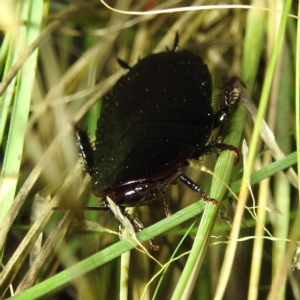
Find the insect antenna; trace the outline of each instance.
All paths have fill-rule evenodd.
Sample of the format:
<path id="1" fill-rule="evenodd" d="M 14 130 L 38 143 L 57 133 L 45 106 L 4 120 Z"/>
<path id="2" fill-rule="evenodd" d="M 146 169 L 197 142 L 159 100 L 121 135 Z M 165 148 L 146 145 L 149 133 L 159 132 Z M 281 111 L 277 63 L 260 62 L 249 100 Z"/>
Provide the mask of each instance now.
<path id="1" fill-rule="evenodd" d="M 97 211 L 101 211 L 105 212 L 110 211 L 110 208 L 108 207 L 94 206 L 96 207 L 90 206 L 82 206 L 84 207 L 80 207 L 78 208 L 82 210 Z M 55 207 L 50 208 L 55 211 L 61 210 L 63 211 L 67 210 L 71 210 L 73 208 L 62 206 L 59 206 Z"/>

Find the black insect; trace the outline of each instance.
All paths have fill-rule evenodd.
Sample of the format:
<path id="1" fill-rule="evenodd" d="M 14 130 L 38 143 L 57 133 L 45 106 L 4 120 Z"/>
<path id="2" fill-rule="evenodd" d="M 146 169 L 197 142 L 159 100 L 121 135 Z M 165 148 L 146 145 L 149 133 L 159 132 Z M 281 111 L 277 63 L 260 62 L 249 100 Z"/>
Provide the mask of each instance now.
<path id="1" fill-rule="evenodd" d="M 221 125 L 230 116 L 236 97 L 222 97 L 218 110 L 214 111 L 211 105 L 212 89 L 212 80 L 207 66 L 200 57 L 188 51 L 178 51 L 178 35 L 176 35 L 173 50 L 151 55 L 141 60 L 133 67 L 128 66 L 124 61 L 118 60 L 120 64 L 127 72 L 116 84 L 103 100 L 103 106 L 100 119 L 98 120 L 95 147 L 90 144 L 87 133 L 76 127 L 78 141 L 87 172 L 92 176 L 92 192 L 101 199 L 101 206 L 87 209 L 110 211 L 106 197 L 111 198 L 129 218 L 136 230 L 142 230 L 142 225 L 133 217 L 126 213 L 125 207 L 145 205 L 157 198 L 172 183 L 178 179 L 201 196 L 204 201 L 211 201 L 217 205 L 217 200 L 208 197 L 199 185 L 180 172 L 179 168 L 187 163 L 187 159 L 196 158 L 210 154 L 219 150 L 231 150 L 235 152 L 238 159 L 238 151 L 235 147 L 215 141 L 208 143 L 212 130 Z"/>

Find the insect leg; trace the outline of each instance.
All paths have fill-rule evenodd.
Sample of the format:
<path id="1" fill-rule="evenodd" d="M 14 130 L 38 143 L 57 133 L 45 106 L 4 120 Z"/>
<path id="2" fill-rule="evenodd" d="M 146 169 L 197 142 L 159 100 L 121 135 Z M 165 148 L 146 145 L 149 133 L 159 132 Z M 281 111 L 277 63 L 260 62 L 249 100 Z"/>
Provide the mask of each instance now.
<path id="1" fill-rule="evenodd" d="M 212 198 L 209 198 L 204 191 L 201 186 L 192 181 L 192 180 L 183 174 L 180 174 L 179 177 L 180 180 L 187 186 L 195 192 L 200 195 L 203 200 L 207 202 L 213 202 L 214 205 L 217 205 L 218 203 L 218 201 Z"/>
<path id="2" fill-rule="evenodd" d="M 94 206 L 96 207 L 90 206 L 84 206 L 86 207 L 81 207 L 79 208 L 83 210 L 98 211 L 107 212 L 111 212 L 110 208 L 105 206 L 98 206 L 100 207 Z"/>
<path id="3" fill-rule="evenodd" d="M 179 35 L 177 31 L 176 33 L 174 43 L 172 51 L 174 52 L 178 52 L 179 48 Z"/>
<path id="4" fill-rule="evenodd" d="M 169 207 L 169 202 L 168 198 L 165 197 L 164 200 L 164 210 L 167 217 L 171 216 L 171 211 Z"/>
<path id="5" fill-rule="evenodd" d="M 223 123 L 227 121 L 230 116 L 232 115 L 234 108 L 240 97 L 238 88 L 236 86 L 236 81 L 239 80 L 237 77 L 232 77 L 229 82 L 225 84 L 224 85 L 221 90 L 221 94 L 218 97 L 220 101 L 220 106 L 215 113 L 214 125 L 213 126 L 214 129 L 220 127 Z M 240 83 L 244 86 L 245 86 L 243 82 Z"/>
<path id="6" fill-rule="evenodd" d="M 215 139 L 217 140 L 211 142 L 207 145 L 204 148 L 201 152 L 200 156 L 206 155 L 210 155 L 212 153 L 218 153 L 221 151 L 227 150 L 232 151 L 235 155 L 236 156 L 235 161 L 235 165 L 239 163 L 239 159 L 240 151 L 235 146 L 223 143 L 220 142 L 220 138 Z"/>
<path id="7" fill-rule="evenodd" d="M 120 66 L 128 72 L 131 70 L 131 67 L 124 61 L 118 58 L 117 59 L 117 60 Z"/>
<path id="8" fill-rule="evenodd" d="M 174 52 L 178 52 L 179 48 L 179 36 L 178 32 L 176 32 L 175 39 L 174 38 L 174 43 L 173 47 L 171 51 Z M 166 47 L 166 52 L 169 52 L 170 51 L 168 47 Z"/>
<path id="9" fill-rule="evenodd" d="M 122 211 L 123 215 L 128 218 L 128 219 L 132 225 L 134 227 L 135 231 L 139 232 L 143 230 L 144 228 L 143 224 L 134 216 L 131 214 L 129 214 L 125 209 L 123 210 Z M 158 245 L 154 245 L 151 240 L 149 240 L 150 248 L 155 251 L 159 250 L 159 246 Z M 121 227 L 119 225 L 119 232 L 120 234 L 120 229 Z M 120 225 L 122 226 L 121 223 Z"/>
<path id="10" fill-rule="evenodd" d="M 75 130 L 77 139 L 77 143 L 75 143 L 79 146 L 80 150 L 80 155 L 82 156 L 85 167 L 85 169 L 89 174 L 91 177 L 93 174 L 94 165 L 93 154 L 93 149 L 86 131 L 81 130 L 76 124 L 75 126 Z"/>

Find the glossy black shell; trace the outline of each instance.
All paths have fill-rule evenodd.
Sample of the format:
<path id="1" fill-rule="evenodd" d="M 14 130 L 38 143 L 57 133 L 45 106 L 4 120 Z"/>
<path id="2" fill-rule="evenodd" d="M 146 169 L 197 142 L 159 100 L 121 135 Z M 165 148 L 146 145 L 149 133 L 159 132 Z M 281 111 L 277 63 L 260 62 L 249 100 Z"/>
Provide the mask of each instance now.
<path id="1" fill-rule="evenodd" d="M 134 183 L 155 182 L 167 176 L 187 161 L 188 158 L 196 157 L 200 155 L 210 136 L 214 123 L 214 112 L 211 105 L 212 85 L 211 77 L 208 68 L 201 58 L 188 51 L 169 51 L 151 55 L 141 60 L 124 76 L 120 79 L 104 99 L 101 115 L 97 125 L 96 140 L 96 147 L 94 152 L 93 163 L 92 189 L 94 194 L 99 197 L 104 197 L 119 188 Z"/>

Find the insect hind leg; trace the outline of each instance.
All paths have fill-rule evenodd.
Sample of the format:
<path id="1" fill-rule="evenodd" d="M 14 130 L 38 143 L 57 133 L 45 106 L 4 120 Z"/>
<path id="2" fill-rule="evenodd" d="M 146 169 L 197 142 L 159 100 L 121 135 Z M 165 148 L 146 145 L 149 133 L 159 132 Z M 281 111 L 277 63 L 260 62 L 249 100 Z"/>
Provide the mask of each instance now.
<path id="1" fill-rule="evenodd" d="M 139 232 L 143 230 L 144 228 L 144 227 L 140 220 L 135 217 L 135 216 L 129 213 L 128 213 L 124 207 L 122 207 L 121 211 L 123 215 L 127 218 L 133 227 L 136 232 Z M 159 246 L 152 243 L 152 240 L 149 240 L 150 248 L 155 251 L 159 250 Z M 119 221 L 119 235 L 121 239 L 121 235 L 123 226 Z"/>
<path id="2" fill-rule="evenodd" d="M 218 201 L 212 198 L 209 198 L 204 191 L 202 187 L 194 182 L 188 177 L 181 173 L 179 176 L 179 179 L 187 186 L 195 192 L 200 195 L 202 199 L 206 202 L 213 202 L 214 205 L 217 205 L 218 203 Z"/>
<path id="3" fill-rule="evenodd" d="M 219 152 L 226 150 L 232 151 L 234 154 L 236 158 L 235 159 L 235 165 L 239 163 L 239 161 L 240 151 L 235 146 L 223 143 L 222 142 L 222 137 L 218 137 L 217 139 L 211 142 L 204 147 L 201 152 L 199 156 L 209 155 L 213 153 L 215 153 L 219 154 Z"/>

